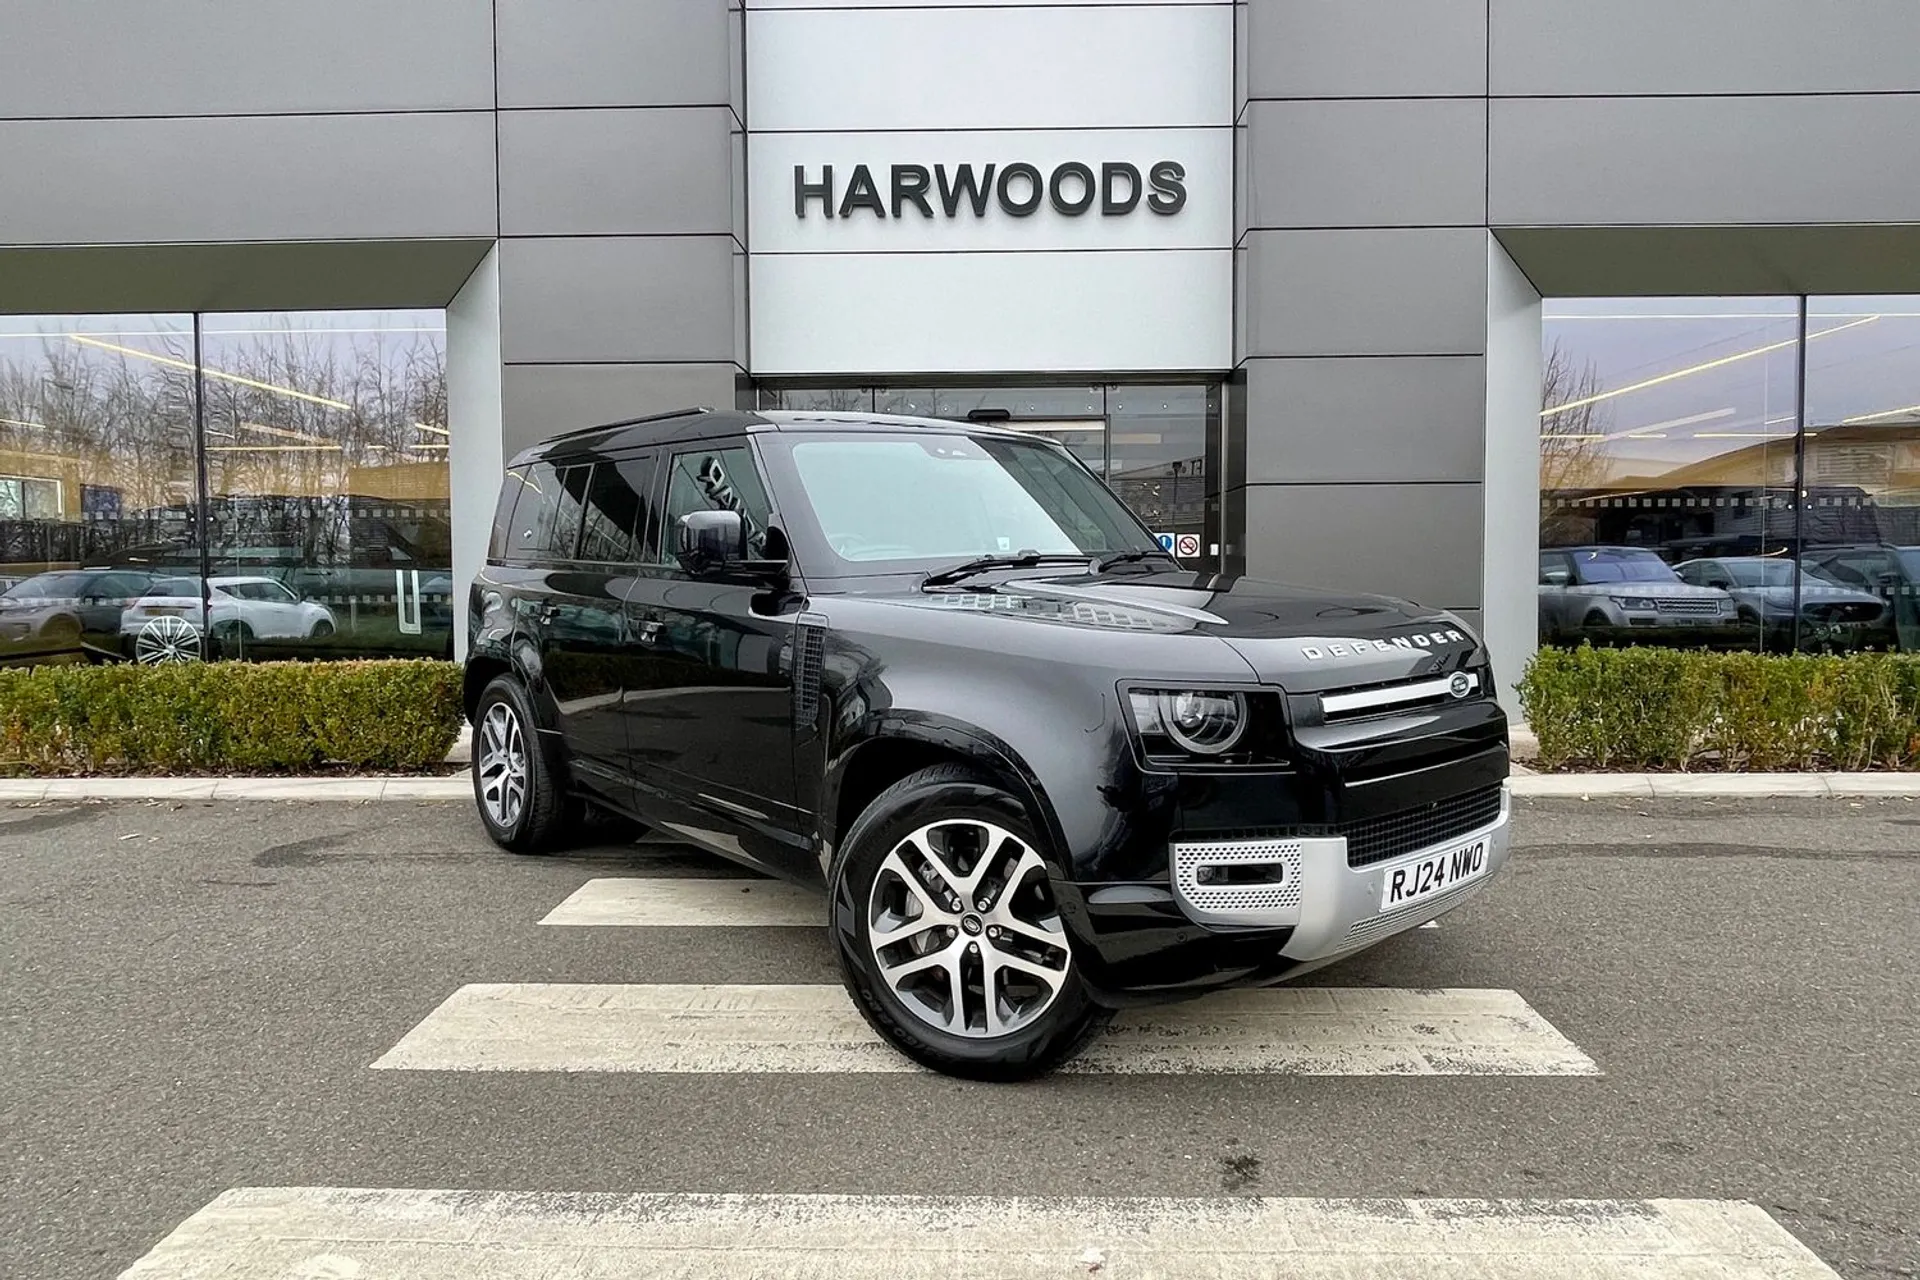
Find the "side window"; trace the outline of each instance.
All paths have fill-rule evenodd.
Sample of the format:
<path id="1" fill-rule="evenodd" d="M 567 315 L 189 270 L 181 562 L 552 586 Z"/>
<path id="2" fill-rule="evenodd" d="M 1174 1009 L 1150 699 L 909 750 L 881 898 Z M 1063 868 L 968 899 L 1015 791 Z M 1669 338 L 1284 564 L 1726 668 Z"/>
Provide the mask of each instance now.
<path id="1" fill-rule="evenodd" d="M 1547 553 L 1540 556 L 1539 561 L 1540 583 L 1545 584 L 1550 573 L 1559 572 L 1568 573 L 1568 583 L 1574 582 L 1570 558 L 1563 553 Z"/>
<path id="2" fill-rule="evenodd" d="M 762 554 L 772 511 L 766 492 L 748 449 L 742 444 L 719 445 L 677 453 L 669 461 L 664 534 L 655 561 L 670 561 L 680 518 L 694 511 L 731 509 L 739 512 L 745 522 L 751 554 Z"/>
<path id="3" fill-rule="evenodd" d="M 525 475 L 522 469 L 510 469 L 505 473 L 499 492 L 487 554 L 489 560 L 499 560 L 513 553 L 514 541 L 512 529 L 516 503 L 524 489 Z"/>
<path id="4" fill-rule="evenodd" d="M 537 463 L 526 472 L 524 488 L 514 506 L 510 540 L 504 558 L 515 560 L 571 559 L 579 527 L 585 487 L 591 468 L 583 465 L 559 468 L 550 463 Z"/>
<path id="5" fill-rule="evenodd" d="M 640 457 L 596 462 L 586 491 L 579 559 L 603 563 L 631 563 L 650 559 L 657 538 L 650 503 L 655 455 L 649 454 Z"/>

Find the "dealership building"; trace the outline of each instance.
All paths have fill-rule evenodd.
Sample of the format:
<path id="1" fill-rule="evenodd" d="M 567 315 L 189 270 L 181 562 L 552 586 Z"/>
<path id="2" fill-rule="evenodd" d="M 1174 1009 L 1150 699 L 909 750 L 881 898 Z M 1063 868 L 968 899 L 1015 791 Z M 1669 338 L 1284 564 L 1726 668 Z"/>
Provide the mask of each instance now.
<path id="1" fill-rule="evenodd" d="M 901 0 L 13 0 L 0 23 L 0 577 L 106 572 L 78 595 L 140 595 L 158 574 L 231 578 L 246 618 L 268 620 L 272 581 L 327 612 L 248 634 L 310 651 L 457 652 L 461 595 L 481 556 L 505 458 L 567 429 L 689 405 L 874 410 L 964 418 L 985 409 L 1069 444 L 1196 568 L 1407 595 L 1481 625 L 1509 678 L 1542 640 L 1576 639 L 1593 612 L 1548 612 L 1547 594 L 1611 579 L 1728 589 L 1727 621 L 1761 644 L 1776 618 L 1763 560 L 1821 566 L 1820 590 L 1881 599 L 1891 642 L 1912 648 L 1920 521 L 1920 280 L 1920 9 L 1907 0 L 1119 0 L 938 4 Z M 1603 624 L 1672 631 L 1656 606 Z M 24 622 L 0 654 L 31 657 L 43 639 Z"/>

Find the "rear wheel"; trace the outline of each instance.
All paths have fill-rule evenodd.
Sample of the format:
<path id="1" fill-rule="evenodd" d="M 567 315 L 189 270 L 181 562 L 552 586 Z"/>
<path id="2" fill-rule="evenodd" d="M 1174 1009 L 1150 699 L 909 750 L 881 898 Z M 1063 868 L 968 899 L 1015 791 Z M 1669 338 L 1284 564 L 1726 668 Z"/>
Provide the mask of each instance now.
<path id="1" fill-rule="evenodd" d="M 509 675 L 495 678 L 483 691 L 475 709 L 471 767 L 477 809 L 491 839 L 501 847 L 521 855 L 553 852 L 564 841 L 571 807 L 564 794 L 559 764 L 537 730 L 529 701 L 520 683 Z"/>
<path id="2" fill-rule="evenodd" d="M 1084 990 L 1055 900 L 1035 827 L 1016 797 L 957 765 L 921 770 L 878 796 L 845 835 L 830 880 L 831 931 L 844 981 L 867 1022 L 902 1053 L 934 1071 L 970 1079 L 1008 1081 L 1041 1075 L 1076 1054 L 1111 1018 Z"/>

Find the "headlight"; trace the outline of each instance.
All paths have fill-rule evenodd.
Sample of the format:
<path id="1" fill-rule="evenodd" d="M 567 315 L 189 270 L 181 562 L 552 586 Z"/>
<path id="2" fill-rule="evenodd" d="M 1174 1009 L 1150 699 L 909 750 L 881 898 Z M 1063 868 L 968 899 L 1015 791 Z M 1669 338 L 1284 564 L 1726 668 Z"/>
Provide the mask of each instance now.
<path id="1" fill-rule="evenodd" d="M 1631 610 L 1649 610 L 1655 607 L 1650 599 L 1638 597 L 1632 597 L 1610 596 L 1610 600 L 1618 607 Z"/>
<path id="2" fill-rule="evenodd" d="M 1164 737 L 1182 750 L 1200 756 L 1219 756 L 1231 750 L 1244 735 L 1249 720 L 1246 696 L 1236 692 L 1169 691 L 1134 691 L 1129 693 L 1135 722 L 1143 737 Z"/>

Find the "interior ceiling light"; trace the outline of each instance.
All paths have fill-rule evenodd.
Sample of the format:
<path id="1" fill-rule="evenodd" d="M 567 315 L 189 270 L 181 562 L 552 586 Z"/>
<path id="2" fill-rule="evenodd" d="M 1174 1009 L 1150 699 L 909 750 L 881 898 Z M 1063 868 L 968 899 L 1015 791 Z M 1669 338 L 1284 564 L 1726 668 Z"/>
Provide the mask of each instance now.
<path id="1" fill-rule="evenodd" d="M 1792 347 L 1797 344 L 1798 338 L 1766 345 L 1654 377 L 1620 388 L 1560 404 L 1542 411 L 1540 415 L 1543 419 L 1593 404 L 1770 353 Z M 1808 342 L 1876 321 L 1881 317 L 1875 314 L 1808 335 Z"/>
<path id="2" fill-rule="evenodd" d="M 335 444 L 309 444 L 307 445 L 241 445 L 207 446 L 207 452 L 232 453 L 284 452 L 342 452 L 342 446 Z"/>
<path id="3" fill-rule="evenodd" d="M 342 402 L 220 371 L 202 365 L 198 371 L 206 377 L 286 396 L 332 408 L 347 410 L 352 406 Z M 80 334 L 66 334 L 68 338 L 74 341 L 191 372 L 195 370 L 193 363 L 104 341 Z"/>
<path id="4" fill-rule="evenodd" d="M 1841 425 L 1852 425 L 1913 414 L 1920 413 L 1920 403 L 1884 411 L 1841 419 Z"/>
<path id="5" fill-rule="evenodd" d="M 419 422 L 413 423 L 414 429 L 424 432 L 432 433 L 444 436 L 450 436 L 450 431 L 445 428 Z"/>
<path id="6" fill-rule="evenodd" d="M 22 420 L 0 417 L 0 424 L 8 425 L 35 430 L 49 430 L 46 424 Z"/>

